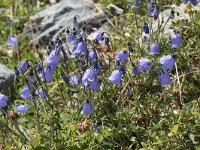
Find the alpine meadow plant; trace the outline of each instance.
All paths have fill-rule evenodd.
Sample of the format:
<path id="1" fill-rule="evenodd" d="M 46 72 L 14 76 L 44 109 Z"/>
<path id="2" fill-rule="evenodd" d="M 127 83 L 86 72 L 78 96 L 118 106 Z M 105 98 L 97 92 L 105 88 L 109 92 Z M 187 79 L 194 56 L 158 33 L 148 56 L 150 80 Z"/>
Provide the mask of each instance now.
<path id="1" fill-rule="evenodd" d="M 76 150 L 89 149 L 93 150 L 100 149 L 122 150 L 135 149 L 198 149 L 200 144 L 199 137 L 199 88 L 197 63 L 198 59 L 197 47 L 198 43 L 192 39 L 197 38 L 196 33 L 184 34 L 187 32 L 200 29 L 195 17 L 197 14 L 192 14 L 193 20 L 181 21 L 172 20 L 175 17 L 163 18 L 162 12 L 165 8 L 156 1 L 148 0 L 144 1 L 136 0 L 127 5 L 129 15 L 115 16 L 112 14 L 109 15 L 114 18 L 108 19 L 112 25 L 110 32 L 102 31 L 93 31 L 91 34 L 88 29 L 87 23 L 83 23 L 81 18 L 77 16 L 72 17 L 71 24 L 61 33 L 52 36 L 45 43 L 45 48 L 42 46 L 38 46 L 35 52 L 30 52 L 30 59 L 20 55 L 21 62 L 14 65 L 15 73 L 14 88 L 14 92 L 7 93 L 3 91 L 0 94 L 0 110 L 3 115 L 0 118 L 0 125 L 2 126 L 0 138 L 0 148 L 5 143 L 16 149 L 69 149 Z M 177 23 L 176 30 L 172 35 L 164 34 L 165 27 L 169 25 L 171 20 Z M 13 36 L 9 36 L 7 42 L 8 46 L 20 46 L 22 42 Z M 198 1 L 184 0 L 183 3 L 187 5 L 191 4 L 197 7 Z M 188 43 L 187 40 L 191 40 L 193 43 Z M 194 29 L 189 28 L 190 23 Z M 146 40 L 141 36 L 145 34 Z M 156 25 L 159 28 L 152 28 Z M 176 12 L 174 7 L 173 14 Z"/>

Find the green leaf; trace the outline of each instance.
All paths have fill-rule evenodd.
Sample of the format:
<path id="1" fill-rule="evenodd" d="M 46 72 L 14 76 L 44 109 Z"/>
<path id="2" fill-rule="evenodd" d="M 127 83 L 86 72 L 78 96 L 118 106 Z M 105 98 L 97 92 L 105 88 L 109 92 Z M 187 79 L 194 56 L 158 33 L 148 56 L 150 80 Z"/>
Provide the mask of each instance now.
<path id="1" fill-rule="evenodd" d="M 100 144 L 104 139 L 104 138 L 102 134 L 98 134 L 97 139 Z"/>
<path id="2" fill-rule="evenodd" d="M 175 124 L 177 125 L 173 125 L 171 129 L 172 133 L 176 135 L 177 132 L 180 125 L 181 124 Z"/>
<path id="3" fill-rule="evenodd" d="M 193 143 L 193 144 L 197 144 L 197 143 L 194 138 L 194 134 L 190 134 L 189 136 Z"/>

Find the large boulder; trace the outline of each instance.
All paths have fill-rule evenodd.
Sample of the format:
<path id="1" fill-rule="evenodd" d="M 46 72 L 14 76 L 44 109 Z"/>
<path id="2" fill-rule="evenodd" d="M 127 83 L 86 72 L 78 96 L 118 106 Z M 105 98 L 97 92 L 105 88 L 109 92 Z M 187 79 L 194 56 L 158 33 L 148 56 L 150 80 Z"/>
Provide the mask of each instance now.
<path id="1" fill-rule="evenodd" d="M 14 71 L 6 67 L 5 65 L 1 64 L 0 65 L 0 91 L 3 91 L 7 93 L 10 91 L 12 91 L 13 87 L 14 83 L 13 85 L 14 77 Z"/>
<path id="2" fill-rule="evenodd" d="M 76 15 L 79 26 L 80 25 L 84 25 L 82 24 L 86 23 L 93 27 L 98 29 L 107 19 L 106 20 L 106 15 L 101 10 L 98 6 L 91 1 L 87 0 L 63 0 L 41 11 L 37 14 L 33 16 L 31 16 L 32 27 L 37 27 L 33 29 L 34 35 L 34 41 L 37 43 L 48 41 L 48 39 L 53 37 L 55 34 L 59 33 L 64 30 L 68 27 L 72 27 L 74 18 Z M 26 29 L 29 28 L 30 30 L 31 26 L 28 26 L 27 25 Z M 31 31 L 30 34 L 32 34 Z"/>

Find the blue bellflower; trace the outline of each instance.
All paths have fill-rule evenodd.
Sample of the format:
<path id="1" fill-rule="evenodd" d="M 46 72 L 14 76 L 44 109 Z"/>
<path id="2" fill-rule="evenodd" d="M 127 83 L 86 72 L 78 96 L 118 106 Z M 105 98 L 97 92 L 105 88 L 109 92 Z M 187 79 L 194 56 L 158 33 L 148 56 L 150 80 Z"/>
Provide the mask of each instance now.
<path id="1" fill-rule="evenodd" d="M 52 51 L 46 60 L 47 65 L 50 66 L 55 66 L 59 63 L 60 59 L 60 52 L 59 48 L 56 48 L 56 50 Z"/>
<path id="2" fill-rule="evenodd" d="M 139 75 L 140 71 L 138 66 L 133 66 L 132 71 L 132 72 L 135 76 Z"/>
<path id="3" fill-rule="evenodd" d="M 98 32 L 95 39 L 98 41 L 98 42 L 103 40 L 104 32 Z"/>
<path id="4" fill-rule="evenodd" d="M 181 36 L 178 34 L 176 34 L 172 36 L 171 39 L 171 46 L 172 48 L 176 48 L 180 46 L 182 43 Z"/>
<path id="5" fill-rule="evenodd" d="M 23 88 L 20 94 L 20 97 L 26 99 L 33 101 L 34 99 L 31 93 L 31 88 L 28 84 L 24 89 Z"/>
<path id="6" fill-rule="evenodd" d="M 93 69 L 87 69 L 84 74 L 82 78 L 82 86 L 87 86 L 89 83 L 90 89 L 91 89 L 95 91 L 98 90 L 98 80 Z"/>
<path id="7" fill-rule="evenodd" d="M 185 4 L 189 3 L 187 2 L 190 1 L 192 5 L 196 6 L 198 2 L 196 1 L 198 0 L 184 0 L 184 4 Z"/>
<path id="8" fill-rule="evenodd" d="M 109 80 L 110 80 L 112 84 L 116 84 L 119 88 L 120 87 L 122 86 L 122 82 L 121 79 L 123 74 L 120 70 L 116 70 L 114 71 L 113 71 L 111 75 L 108 79 Z"/>
<path id="9" fill-rule="evenodd" d="M 152 61 L 146 58 L 143 58 L 139 60 L 139 70 L 142 71 L 150 71 L 152 67 Z"/>
<path id="10" fill-rule="evenodd" d="M 147 34 L 149 34 L 149 27 L 147 23 L 145 22 L 143 27 L 143 31 Z"/>
<path id="11" fill-rule="evenodd" d="M 62 75 L 62 78 L 65 83 L 68 84 L 70 80 L 69 77 L 68 77 L 64 75 Z"/>
<path id="12" fill-rule="evenodd" d="M 42 72 L 42 66 L 39 64 L 36 65 L 37 69 L 38 72 Z"/>
<path id="13" fill-rule="evenodd" d="M 120 62 L 124 62 L 128 61 L 128 52 L 126 51 L 121 51 L 117 53 L 116 60 Z"/>
<path id="14" fill-rule="evenodd" d="M 153 54 L 159 54 L 160 53 L 160 49 L 158 45 L 159 44 L 153 43 L 151 46 L 150 52 L 151 56 Z"/>
<path id="15" fill-rule="evenodd" d="M 70 34 L 72 33 L 67 33 L 66 36 L 66 42 L 71 42 L 75 39 L 74 35 Z"/>
<path id="16" fill-rule="evenodd" d="M 159 59 L 159 61 L 162 65 L 162 67 L 164 70 L 168 70 L 168 68 L 171 72 L 176 61 L 176 57 L 173 55 L 166 55 L 168 56 L 164 56 Z"/>
<path id="17" fill-rule="evenodd" d="M 4 107 L 7 106 L 8 96 L 5 95 L 0 93 L 0 107 Z"/>
<path id="18" fill-rule="evenodd" d="M 83 107 L 81 113 L 81 114 L 88 115 L 94 113 L 94 105 L 91 104 L 89 100 L 86 100 L 83 105 Z"/>
<path id="19" fill-rule="evenodd" d="M 27 113 L 28 109 L 29 109 L 29 105 L 25 104 L 23 105 L 21 105 L 16 108 L 16 111 L 22 113 Z"/>
<path id="20" fill-rule="evenodd" d="M 96 50 L 91 50 L 89 53 L 89 58 L 90 62 L 94 61 L 94 57 L 95 59 L 97 57 L 97 53 Z"/>
<path id="21" fill-rule="evenodd" d="M 50 67 L 46 67 L 43 72 L 41 78 L 42 81 L 45 81 L 49 83 L 52 82 L 53 78 L 53 73 L 54 69 L 53 68 L 55 67 L 52 66 Z"/>
<path id="22" fill-rule="evenodd" d="M 74 86 L 78 85 L 78 82 L 79 80 L 76 74 L 74 74 L 70 76 L 70 83 L 73 87 Z"/>
<path id="23" fill-rule="evenodd" d="M 12 36 L 9 36 L 8 38 L 7 45 L 10 46 L 17 46 L 19 43 L 18 39 Z"/>
<path id="24" fill-rule="evenodd" d="M 171 79 L 168 73 L 166 72 L 162 73 L 161 74 L 159 77 L 159 80 L 162 86 L 165 86 L 171 82 Z"/>
<path id="25" fill-rule="evenodd" d="M 82 41 L 78 43 L 77 48 L 72 51 L 72 57 L 77 57 L 81 55 L 83 55 L 87 53 L 87 44 L 83 41 Z"/>
<path id="26" fill-rule="evenodd" d="M 26 71 L 28 69 L 29 65 L 28 61 L 22 61 L 22 62 L 19 67 L 19 69 L 22 73 Z"/>
<path id="27" fill-rule="evenodd" d="M 46 95 L 44 91 L 41 89 L 37 90 L 36 90 L 35 94 L 37 94 L 39 98 L 40 99 L 44 99 L 42 100 L 46 99 Z"/>

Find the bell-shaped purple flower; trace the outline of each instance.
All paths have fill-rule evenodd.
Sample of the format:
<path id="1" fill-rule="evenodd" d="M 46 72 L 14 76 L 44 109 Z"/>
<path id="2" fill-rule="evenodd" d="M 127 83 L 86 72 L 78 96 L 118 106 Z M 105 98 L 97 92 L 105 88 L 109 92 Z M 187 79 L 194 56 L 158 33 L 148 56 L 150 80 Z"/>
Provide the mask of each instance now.
<path id="1" fill-rule="evenodd" d="M 140 0 L 135 0 L 135 3 L 130 4 L 132 3 L 128 4 L 129 9 L 130 8 L 133 9 L 133 10 L 138 8 L 140 4 Z"/>
<path id="2" fill-rule="evenodd" d="M 110 40 L 109 42 L 109 38 L 105 37 L 107 38 L 104 38 L 104 44 L 105 46 L 109 46 Z"/>
<path id="3" fill-rule="evenodd" d="M 166 72 L 162 73 L 161 74 L 159 77 L 159 80 L 163 87 L 164 86 L 165 86 L 171 82 L 171 79 L 168 73 Z"/>
<path id="4" fill-rule="evenodd" d="M 48 66 L 55 66 L 59 63 L 60 59 L 60 51 L 58 47 L 56 50 L 52 51 L 48 57 L 45 61 Z"/>
<path id="5" fill-rule="evenodd" d="M 87 53 L 87 45 L 84 41 L 80 41 L 82 42 L 79 42 L 76 49 L 72 51 L 72 57 L 77 56 L 77 57 L 81 55 L 83 55 Z"/>
<path id="6" fill-rule="evenodd" d="M 27 99 L 33 101 L 34 99 L 31 93 L 31 87 L 28 85 L 21 91 L 20 96 L 22 98 Z"/>
<path id="7" fill-rule="evenodd" d="M 114 71 L 113 71 L 111 75 L 108 79 L 109 80 L 110 80 L 112 84 L 116 84 L 119 88 L 120 87 L 122 86 L 122 82 L 121 79 L 123 74 L 120 70 L 116 70 Z"/>
<path id="8" fill-rule="evenodd" d="M 81 113 L 81 114 L 88 115 L 94 113 L 94 105 L 91 104 L 89 100 L 86 100 L 83 105 L 83 107 Z"/>
<path id="9" fill-rule="evenodd" d="M 121 51 L 117 53 L 116 60 L 120 62 L 124 62 L 128 61 L 128 52 L 126 51 Z"/>
<path id="10" fill-rule="evenodd" d="M 149 14 L 152 18 L 154 15 L 154 14 L 156 7 L 154 4 L 151 4 L 150 8 L 149 6 Z"/>
<path id="11" fill-rule="evenodd" d="M 46 95 L 44 91 L 41 89 L 37 90 L 36 90 L 35 94 L 37 94 L 39 98 L 44 100 L 45 98 L 46 100 Z"/>
<path id="12" fill-rule="evenodd" d="M 190 1 L 192 5 L 196 6 L 198 2 L 196 1 L 198 0 L 184 0 L 184 4 L 185 4 L 189 3 L 187 2 Z"/>
<path id="13" fill-rule="evenodd" d="M 99 78 L 95 77 L 94 81 L 93 81 L 89 83 L 90 87 L 91 90 L 96 91 L 97 91 L 99 87 L 98 79 Z"/>
<path id="14" fill-rule="evenodd" d="M 123 75 L 126 73 L 126 68 L 123 64 L 122 66 L 120 66 L 119 70 L 121 71 Z"/>
<path id="15" fill-rule="evenodd" d="M 18 39 L 10 35 L 8 38 L 7 45 L 10 46 L 17 46 L 19 42 Z"/>
<path id="16" fill-rule="evenodd" d="M 0 107 L 4 107 L 7 106 L 8 96 L 5 95 L 0 93 Z"/>
<path id="17" fill-rule="evenodd" d="M 149 27 L 147 23 L 145 22 L 143 27 L 143 31 L 147 34 L 149 34 Z"/>
<path id="18" fill-rule="evenodd" d="M 156 7 L 154 10 L 153 16 L 155 21 L 156 20 L 158 19 L 159 12 L 158 14 L 158 9 Z"/>
<path id="19" fill-rule="evenodd" d="M 28 61 L 22 61 L 22 62 L 19 67 L 19 70 L 22 72 L 24 72 L 28 69 L 29 65 Z"/>
<path id="20" fill-rule="evenodd" d="M 98 41 L 98 42 L 103 40 L 104 32 L 98 32 L 95 39 Z"/>
<path id="21" fill-rule="evenodd" d="M 87 69 L 84 74 L 82 78 L 82 86 L 86 86 L 88 85 L 91 87 L 89 88 L 95 91 L 98 90 L 98 80 L 95 73 L 93 69 Z"/>
<path id="22" fill-rule="evenodd" d="M 164 56 L 159 59 L 159 61 L 162 65 L 162 67 L 164 70 L 168 70 L 168 68 L 171 72 L 176 61 L 176 57 L 173 55 L 166 55 L 168 56 Z"/>
<path id="23" fill-rule="evenodd" d="M 37 69 L 38 72 L 42 72 L 42 66 L 39 64 L 36 65 Z"/>
<path id="24" fill-rule="evenodd" d="M 176 34 L 172 36 L 171 39 L 171 46 L 172 48 L 176 48 L 180 46 L 182 43 L 181 36 L 178 34 Z"/>
<path id="25" fill-rule="evenodd" d="M 52 66 L 50 67 L 46 67 L 43 72 L 41 78 L 42 81 L 45 81 L 49 83 L 52 82 L 53 78 L 53 73 L 54 69 L 53 68 L 55 67 Z"/>
<path id="26" fill-rule="evenodd" d="M 139 75 L 140 71 L 138 66 L 133 66 L 132 71 L 132 72 L 135 76 Z"/>
<path id="27" fill-rule="evenodd" d="M 142 71 L 150 71 L 152 67 L 152 61 L 146 58 L 143 58 L 139 60 L 139 70 Z"/>
<path id="28" fill-rule="evenodd" d="M 151 46 L 150 52 L 151 56 L 153 54 L 159 54 L 160 53 L 160 49 L 158 45 L 159 44 L 153 43 Z"/>
<path id="29" fill-rule="evenodd" d="M 29 105 L 25 104 L 23 105 L 21 105 L 16 108 L 16 111 L 22 113 L 27 113 L 28 109 L 29 109 Z"/>
<path id="30" fill-rule="evenodd" d="M 90 62 L 94 61 L 94 57 L 95 59 L 97 57 L 97 53 L 96 50 L 91 50 L 89 53 L 89 58 Z"/>
<path id="31" fill-rule="evenodd" d="M 101 70 L 101 68 L 98 61 L 96 59 L 93 63 L 93 67 L 95 75 L 98 76 L 100 74 Z"/>
<path id="32" fill-rule="evenodd" d="M 68 84 L 70 81 L 69 77 L 68 77 L 64 75 L 62 75 L 62 77 L 65 83 Z"/>
<path id="33" fill-rule="evenodd" d="M 79 80 L 76 74 L 74 74 L 70 76 L 70 84 L 72 84 L 74 86 L 78 85 L 78 82 Z"/>
<path id="34" fill-rule="evenodd" d="M 75 39 L 74 35 L 70 34 L 72 33 L 67 33 L 66 36 L 66 42 L 70 42 L 74 40 Z"/>

